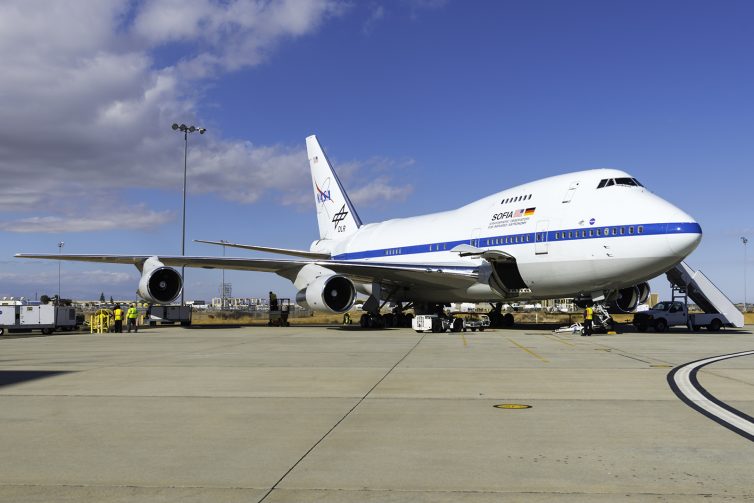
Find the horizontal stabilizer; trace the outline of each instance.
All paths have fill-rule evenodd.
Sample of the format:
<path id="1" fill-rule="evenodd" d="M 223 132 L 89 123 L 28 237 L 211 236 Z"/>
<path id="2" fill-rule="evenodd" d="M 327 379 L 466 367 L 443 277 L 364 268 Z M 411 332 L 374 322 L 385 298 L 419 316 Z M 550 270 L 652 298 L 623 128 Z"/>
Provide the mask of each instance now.
<path id="1" fill-rule="evenodd" d="M 215 245 L 258 251 L 305 258 L 319 260 L 327 260 L 331 258 L 330 254 L 298 250 L 269 247 L 231 243 L 219 241 L 197 240 L 193 240 L 196 242 Z"/>

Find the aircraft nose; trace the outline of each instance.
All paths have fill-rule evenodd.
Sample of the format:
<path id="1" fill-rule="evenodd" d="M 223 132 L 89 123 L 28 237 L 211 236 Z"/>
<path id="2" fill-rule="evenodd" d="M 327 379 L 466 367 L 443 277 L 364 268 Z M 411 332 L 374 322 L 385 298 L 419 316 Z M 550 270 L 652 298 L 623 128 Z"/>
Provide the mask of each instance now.
<path id="1" fill-rule="evenodd" d="M 700 242 L 702 237 L 702 228 L 697 222 L 691 221 L 686 223 L 673 223 L 667 224 L 666 236 L 666 240 L 672 254 L 683 259 L 696 249 Z"/>

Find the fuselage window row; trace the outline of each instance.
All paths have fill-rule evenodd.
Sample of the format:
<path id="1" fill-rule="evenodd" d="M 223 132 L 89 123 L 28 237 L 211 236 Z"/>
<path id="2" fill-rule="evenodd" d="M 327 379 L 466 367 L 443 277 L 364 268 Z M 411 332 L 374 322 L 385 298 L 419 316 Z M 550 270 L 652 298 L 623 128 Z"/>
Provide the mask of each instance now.
<path id="1" fill-rule="evenodd" d="M 528 195 L 513 197 L 507 198 L 502 200 L 500 204 L 506 204 L 530 200 L 532 198 L 532 194 L 526 194 Z"/>
<path id="2" fill-rule="evenodd" d="M 607 227 L 599 229 L 560 231 L 553 232 L 553 238 L 556 240 L 568 240 L 600 237 L 621 236 L 639 234 L 644 234 L 644 226 L 635 226 Z M 471 244 L 478 247 L 483 241 L 486 247 L 498 245 L 506 245 L 532 242 L 532 235 L 535 242 L 547 242 L 547 232 L 508 236 L 496 238 L 474 239 L 470 240 Z M 427 245 L 429 252 L 447 250 L 447 243 L 439 243 Z M 384 251 L 385 255 L 398 255 L 404 253 L 402 248 L 388 249 Z"/>

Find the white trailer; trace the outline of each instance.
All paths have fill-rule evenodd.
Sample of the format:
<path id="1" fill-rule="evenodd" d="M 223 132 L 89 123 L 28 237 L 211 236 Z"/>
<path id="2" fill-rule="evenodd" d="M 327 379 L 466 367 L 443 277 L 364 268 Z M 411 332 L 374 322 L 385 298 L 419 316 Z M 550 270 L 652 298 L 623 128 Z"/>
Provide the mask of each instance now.
<path id="1" fill-rule="evenodd" d="M 6 330 L 19 332 L 36 330 L 40 330 L 45 334 L 49 334 L 56 330 L 63 330 L 68 331 L 76 328 L 76 312 L 74 307 L 56 306 L 52 304 L 43 305 L 0 305 L 0 335 L 3 335 Z"/>

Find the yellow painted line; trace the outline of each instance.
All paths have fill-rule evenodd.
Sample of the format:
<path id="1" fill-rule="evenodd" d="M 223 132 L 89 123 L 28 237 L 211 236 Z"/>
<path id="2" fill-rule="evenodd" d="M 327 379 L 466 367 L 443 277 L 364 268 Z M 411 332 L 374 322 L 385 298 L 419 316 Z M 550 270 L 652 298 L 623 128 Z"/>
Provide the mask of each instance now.
<path id="1" fill-rule="evenodd" d="M 521 349 L 538 359 L 545 363 L 549 363 L 549 361 L 541 356 L 535 352 L 523 346 L 514 340 L 510 338 L 508 338 L 508 340 Z"/>
<path id="2" fill-rule="evenodd" d="M 467 347 L 468 345 L 467 340 L 464 335 L 463 332 L 460 332 L 461 337 L 463 341 L 464 347 Z"/>
<path id="3" fill-rule="evenodd" d="M 575 347 L 575 344 L 570 343 L 555 336 L 551 336 L 543 334 L 540 334 L 547 338 L 564 344 L 571 347 Z"/>
<path id="4" fill-rule="evenodd" d="M 493 407 L 502 409 L 517 410 L 528 409 L 533 407 L 530 405 L 524 404 L 520 404 L 506 403 L 504 404 L 498 404 L 493 406 Z"/>

